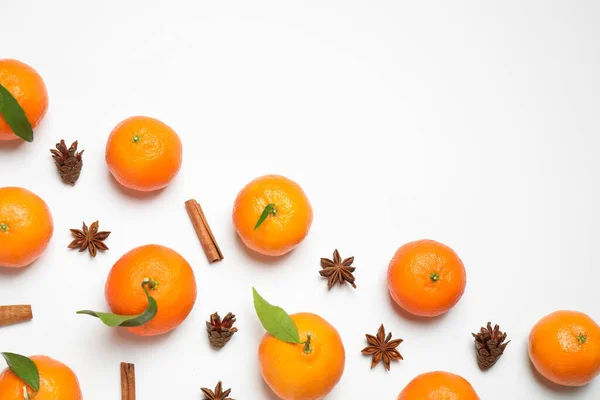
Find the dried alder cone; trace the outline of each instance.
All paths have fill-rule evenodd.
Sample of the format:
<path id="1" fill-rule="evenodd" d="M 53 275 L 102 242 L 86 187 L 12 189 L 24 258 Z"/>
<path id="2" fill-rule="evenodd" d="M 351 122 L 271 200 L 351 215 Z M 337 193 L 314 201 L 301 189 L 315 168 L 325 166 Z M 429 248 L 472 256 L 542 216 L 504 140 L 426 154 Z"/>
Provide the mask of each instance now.
<path id="1" fill-rule="evenodd" d="M 82 155 L 84 151 L 78 152 L 77 151 L 78 142 L 76 140 L 68 149 L 63 139 L 60 142 L 56 144 L 56 149 L 52 149 L 50 150 L 56 166 L 64 183 L 74 185 L 80 175 L 83 164 L 82 159 Z"/>
<path id="2" fill-rule="evenodd" d="M 486 327 L 482 327 L 479 333 L 476 334 L 472 334 L 475 339 L 475 345 L 477 352 L 477 360 L 481 369 L 486 370 L 492 367 L 502 355 L 506 347 L 510 342 L 503 343 L 506 340 L 507 334 L 500 331 L 499 325 L 495 325 L 493 329 L 490 322 L 488 322 Z"/>
<path id="3" fill-rule="evenodd" d="M 355 278 L 353 274 L 356 268 L 351 266 L 354 260 L 354 257 L 350 257 L 342 260 L 337 249 L 333 252 L 333 260 L 325 258 L 321 258 L 321 264 L 322 270 L 319 272 L 322 277 L 328 278 L 328 288 L 331 289 L 338 281 L 340 285 L 343 285 L 346 281 L 356 289 Z"/>
<path id="4" fill-rule="evenodd" d="M 239 329 L 232 327 L 236 320 L 234 314 L 228 313 L 222 321 L 220 317 L 216 312 L 210 316 L 210 321 L 206 322 L 207 331 L 210 344 L 214 347 L 219 349 L 225 346 L 231 338 Z"/>
<path id="5" fill-rule="evenodd" d="M 81 253 L 87 249 L 92 257 L 96 256 L 98 250 L 105 251 L 109 249 L 103 242 L 109 236 L 111 232 L 107 231 L 98 231 L 99 221 L 96 221 L 88 228 L 84 221 L 82 230 L 72 229 L 70 230 L 75 239 L 69 244 L 68 248 L 73 249 L 78 249 Z"/>
<path id="6" fill-rule="evenodd" d="M 207 388 L 200 388 L 205 397 L 204 400 L 235 400 L 228 397 L 232 389 L 228 389 L 223 391 L 222 387 L 222 383 L 223 382 L 219 381 L 214 391 Z"/>
<path id="7" fill-rule="evenodd" d="M 392 332 L 388 333 L 387 338 L 385 335 L 385 329 L 383 324 L 381 324 L 376 336 L 365 334 L 366 338 L 369 345 L 361 351 L 363 354 L 372 356 L 372 361 L 371 368 L 374 368 L 382 359 L 386 369 L 390 371 L 390 365 L 392 360 L 403 360 L 403 358 L 396 348 L 404 341 L 401 339 L 397 339 L 391 340 Z"/>

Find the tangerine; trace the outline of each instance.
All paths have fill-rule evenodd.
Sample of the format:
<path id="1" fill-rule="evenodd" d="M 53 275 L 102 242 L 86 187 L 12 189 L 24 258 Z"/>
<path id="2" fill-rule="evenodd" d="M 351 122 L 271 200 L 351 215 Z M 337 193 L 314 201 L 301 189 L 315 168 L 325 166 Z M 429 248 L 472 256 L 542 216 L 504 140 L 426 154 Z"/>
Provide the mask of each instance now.
<path id="1" fill-rule="evenodd" d="M 24 63 L 13 59 L 0 59 L 0 83 L 17 101 L 25 113 L 25 114 L 33 129 L 37 126 L 43 118 L 48 108 L 48 94 L 45 84 L 43 80 L 36 70 Z M 0 113 L 0 141 L 20 139 L 13 132 Z"/>
<path id="2" fill-rule="evenodd" d="M 115 127 L 108 138 L 105 154 L 105 159 L 111 173 L 120 184 L 130 189 L 141 191 L 152 191 L 161 189 L 167 186 L 179 171 L 182 163 L 182 143 L 176 132 L 166 124 L 156 119 L 143 116 L 135 116 L 124 120 Z"/>
<path id="3" fill-rule="evenodd" d="M 302 242 L 307 235 L 312 224 L 313 214 L 311 205 L 305 193 L 297 183 L 285 177 L 278 175 L 266 175 L 255 179 L 246 185 L 239 193 L 234 203 L 233 216 L 233 223 L 238 234 L 247 247 L 259 253 L 270 256 L 279 256 L 289 252 Z M 267 217 L 260 224 L 259 221 L 265 212 Z"/>
<path id="4" fill-rule="evenodd" d="M 387 278 L 390 295 L 398 305 L 411 314 L 427 317 L 434 317 L 447 312 L 459 301 L 464 292 L 466 285 L 466 273 L 463 263 L 456 253 L 449 247 L 441 243 L 431 240 L 418 240 L 403 245 L 396 252 L 389 265 Z"/>
<path id="5" fill-rule="evenodd" d="M 156 315 L 144 325 L 137 327 L 126 327 L 130 332 L 142 336 L 150 336 L 159 335 L 173 330 L 185 320 L 191 311 L 196 301 L 196 283 L 193 271 L 189 264 L 180 254 L 169 248 L 158 245 L 145 245 L 133 249 L 121 257 L 113 266 L 106 281 L 105 291 L 107 301 L 113 313 L 124 315 L 137 315 L 146 309 L 148 305 L 148 300 L 141 286 L 144 279 L 149 278 L 150 282 L 149 289 L 150 295 L 156 300 L 158 310 Z"/>
<path id="6" fill-rule="evenodd" d="M 299 313 L 289 315 L 296 325 L 302 342 L 306 342 L 310 334 L 310 341 L 306 344 L 293 344 L 281 341 L 268 333 L 264 335 L 259 347 L 259 361 L 263 379 L 276 395 L 285 400 L 312 400 L 324 398 L 335 386 L 343 374 L 345 361 L 345 350 L 339 334 L 335 328 L 320 316 L 310 313 Z"/>
<path id="7" fill-rule="evenodd" d="M 31 399 L 40 400 L 79 400 L 83 399 L 78 379 L 72 370 L 64 364 L 51 358 L 44 356 L 33 356 L 29 358 L 34 362 L 38 370 L 40 378 L 40 387 L 37 393 L 27 386 L 27 391 Z M 8 368 L 0 374 L 0 400 L 24 400 L 24 395 L 23 388 L 27 385 Z"/>
<path id="8" fill-rule="evenodd" d="M 17 187 L 2 187 L 0 191 L 0 266 L 14 268 L 24 267 L 39 258 L 46 248 L 53 234 L 53 220 L 49 209 L 45 202 L 38 196 L 26 189 Z"/>
<path id="9" fill-rule="evenodd" d="M 549 380 L 560 385 L 569 386 L 581 386 L 587 384 L 600 373 L 600 326 L 586 314 L 575 311 L 556 311 L 544 317 L 532 328 L 529 338 L 529 356 L 534 366 L 540 374 Z"/>
<path id="10" fill-rule="evenodd" d="M 470 383 L 462 377 L 452 373 L 441 371 L 435 371 L 422 374 L 414 378 L 401 392 L 398 397 L 398 400 L 478 400 L 480 399 Z"/>

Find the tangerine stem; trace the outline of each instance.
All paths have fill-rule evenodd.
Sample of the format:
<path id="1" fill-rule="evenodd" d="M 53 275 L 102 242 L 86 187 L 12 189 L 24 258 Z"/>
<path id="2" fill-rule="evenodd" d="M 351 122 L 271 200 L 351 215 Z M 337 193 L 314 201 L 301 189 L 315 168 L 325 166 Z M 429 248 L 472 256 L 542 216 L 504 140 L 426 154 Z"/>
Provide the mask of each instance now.
<path id="1" fill-rule="evenodd" d="M 24 400 L 31 400 L 31 398 L 28 393 L 27 389 L 27 385 L 26 385 L 24 386 L 23 387 L 23 394 Z"/>
<path id="2" fill-rule="evenodd" d="M 135 143 L 140 143 L 138 142 L 142 139 L 141 138 L 140 136 L 136 134 L 133 138 L 132 141 Z"/>
<path id="3" fill-rule="evenodd" d="M 6 223 L 2 223 L 1 225 L 0 223 L 0 230 L 5 231 L 9 230 L 8 229 L 8 225 Z"/>
<path id="4" fill-rule="evenodd" d="M 144 279 L 143 284 L 147 284 L 151 290 L 156 288 L 159 284 L 158 282 L 148 277 Z"/>
<path id="5" fill-rule="evenodd" d="M 312 350 L 311 345 L 310 347 L 311 337 L 311 332 L 307 333 L 307 339 L 305 343 L 304 341 L 304 353 L 306 354 L 310 354 Z"/>
<path id="6" fill-rule="evenodd" d="M 267 218 L 270 215 L 276 216 L 277 214 L 277 210 L 275 204 L 271 203 L 264 208 L 264 209 L 256 224 L 254 228 L 254 230 L 258 229 L 261 225 Z"/>
<path id="7" fill-rule="evenodd" d="M 430 277 L 430 278 L 433 282 L 437 282 L 438 281 L 440 277 L 439 273 L 435 272 L 432 272 L 429 277 Z"/>
<path id="8" fill-rule="evenodd" d="M 587 338 L 587 336 L 586 336 L 582 333 L 577 336 L 577 340 L 578 339 L 580 345 L 582 345 L 586 342 Z"/>

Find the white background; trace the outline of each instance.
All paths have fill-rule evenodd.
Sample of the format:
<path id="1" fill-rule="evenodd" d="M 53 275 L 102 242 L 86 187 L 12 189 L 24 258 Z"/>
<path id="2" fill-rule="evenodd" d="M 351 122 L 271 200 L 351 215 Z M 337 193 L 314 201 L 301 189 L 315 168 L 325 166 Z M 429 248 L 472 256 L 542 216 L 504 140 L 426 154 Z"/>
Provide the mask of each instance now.
<path id="1" fill-rule="evenodd" d="M 136 363 L 139 400 L 201 399 L 200 386 L 212 387 L 221 379 L 238 399 L 274 399 L 258 373 L 256 352 L 263 330 L 253 311 L 250 285 L 255 285 L 267 299 L 291 312 L 310 311 L 320 314 L 340 330 L 347 353 L 345 375 L 327 399 L 393 399 L 416 374 L 441 368 L 465 376 L 483 399 L 599 399 L 600 379 L 581 389 L 560 388 L 547 383 L 532 371 L 526 349 L 528 331 L 539 318 L 557 309 L 577 309 L 600 321 L 600 273 L 598 267 L 600 104 L 600 3 L 592 1 L 237 1 L 48 1 L 0 0 L 0 58 L 17 58 L 35 67 L 46 80 L 51 106 L 32 143 L 0 144 L 0 186 L 19 185 L 45 198 L 54 216 L 55 232 L 47 252 L 34 264 L 17 272 L 0 268 L 0 304 L 32 303 L 33 322 L 0 329 L 0 349 L 29 355 L 46 354 L 69 364 L 78 374 L 86 400 L 119 399 L 119 361 Z M 177 250 L 193 265 L 198 285 L 198 301 L 188 320 L 173 333 L 157 338 L 138 338 L 74 313 L 78 308 L 107 309 L 102 289 L 109 270 L 116 260 L 134 246 L 157 242 Z M 285 174 L 302 185 L 314 207 L 314 224 L 306 241 L 288 256 L 267 260 L 250 254 L 237 238 L 231 222 L 232 204 L 237 193 L 249 180 L 267 173 Z M 433 238 L 454 247 L 466 265 L 468 280 L 465 296 L 448 315 L 420 321 L 397 312 L 388 297 L 385 276 L 388 262 L 399 245 L 420 238 Z M 182 171 L 165 191 L 139 196 L 120 188 L 110 176 L 104 161 L 105 142 L 111 129 L 124 118 L 141 114 L 159 118 L 179 132 L 185 148 Z M 478 370 L 470 334 L 489 320 L 502 326 L 512 341 L 500 362 L 486 374 Z M 380 323 L 406 341 L 399 348 L 406 361 L 370 370 L 370 359 L 361 355 L 365 333 L 375 333 Z M 75 188 L 61 184 L 48 150 L 60 139 L 77 140 L 85 151 L 83 173 Z M 222 263 L 208 265 L 183 206 L 185 199 L 198 198 L 226 257 Z M 335 247 L 355 260 L 358 290 L 342 286 L 328 292 L 325 280 L 319 277 L 319 257 L 330 257 Z M 96 220 L 112 234 L 106 242 L 111 250 L 95 258 L 67 249 L 71 229 Z M 210 350 L 203 323 L 213 311 L 237 313 L 240 331 L 223 351 Z"/>

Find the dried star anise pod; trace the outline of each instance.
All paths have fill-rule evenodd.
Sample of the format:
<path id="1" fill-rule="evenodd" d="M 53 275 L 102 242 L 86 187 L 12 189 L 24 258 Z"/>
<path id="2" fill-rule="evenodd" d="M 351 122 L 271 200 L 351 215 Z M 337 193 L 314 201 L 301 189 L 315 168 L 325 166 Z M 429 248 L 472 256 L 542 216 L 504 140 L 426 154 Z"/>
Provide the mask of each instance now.
<path id="1" fill-rule="evenodd" d="M 356 268 L 351 266 L 354 260 L 354 257 L 347 258 L 342 260 L 337 249 L 333 252 L 333 260 L 325 258 L 321 258 L 321 264 L 322 270 L 319 272 L 322 277 L 328 278 L 328 288 L 331 289 L 338 281 L 340 285 L 343 285 L 346 281 L 356 289 L 355 278 L 353 274 Z"/>
<path id="2" fill-rule="evenodd" d="M 207 388 L 201 388 L 202 393 L 204 394 L 205 398 L 204 400 L 234 400 L 228 397 L 232 389 L 228 389 L 223 391 L 222 387 L 222 383 L 223 382 L 219 381 L 214 391 Z"/>
<path id="3" fill-rule="evenodd" d="M 82 159 L 83 149 L 81 152 L 77 152 L 78 141 L 76 141 L 68 148 L 67 148 L 64 140 L 62 140 L 56 144 L 56 149 L 51 149 L 50 151 L 63 182 L 72 185 L 77 181 L 80 175 L 83 164 Z"/>
<path id="4" fill-rule="evenodd" d="M 206 325 L 209 341 L 212 346 L 219 349 L 225 346 L 231 338 L 238 330 L 237 328 L 232 326 L 236 322 L 235 314 L 229 313 L 221 320 L 220 316 L 216 312 L 210 316 L 210 321 L 206 321 Z"/>
<path id="5" fill-rule="evenodd" d="M 482 327 L 479 333 L 476 334 L 472 333 L 472 335 L 475 339 L 475 345 L 477 352 L 477 360 L 479 365 L 482 370 L 486 370 L 492 367 L 502 355 L 506 347 L 510 342 L 503 343 L 506 340 L 507 334 L 500 331 L 499 325 L 495 325 L 493 329 L 490 322 L 488 322 L 486 327 Z"/>
<path id="6" fill-rule="evenodd" d="M 81 253 L 87 248 L 91 256 L 95 257 L 97 253 L 97 250 L 105 251 L 109 249 L 103 242 L 110 234 L 112 232 L 104 231 L 98 232 L 99 220 L 90 225 L 89 230 L 84 221 L 82 230 L 72 229 L 70 230 L 75 239 L 69 244 L 68 248 L 73 249 L 78 248 Z"/>
<path id="7" fill-rule="evenodd" d="M 386 369 L 390 371 L 390 364 L 392 360 L 403 360 L 403 358 L 396 348 L 404 341 L 401 339 L 390 340 L 392 336 L 392 332 L 388 333 L 387 338 L 385 335 L 385 329 L 383 324 L 381 324 L 376 336 L 365 334 L 366 338 L 369 345 L 361 351 L 366 355 L 372 355 L 372 361 L 371 368 L 374 368 L 382 359 Z"/>

